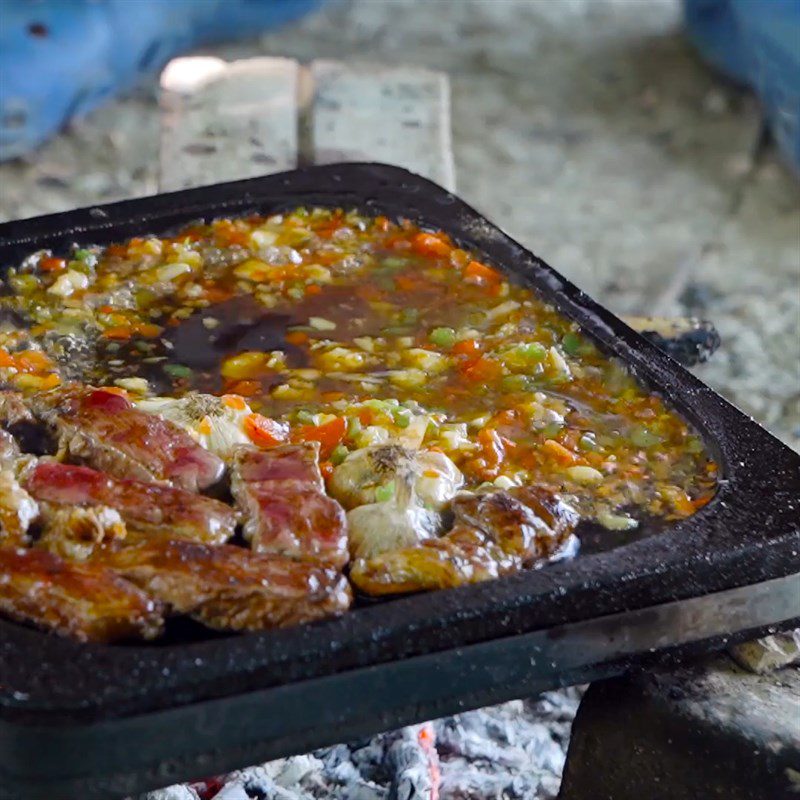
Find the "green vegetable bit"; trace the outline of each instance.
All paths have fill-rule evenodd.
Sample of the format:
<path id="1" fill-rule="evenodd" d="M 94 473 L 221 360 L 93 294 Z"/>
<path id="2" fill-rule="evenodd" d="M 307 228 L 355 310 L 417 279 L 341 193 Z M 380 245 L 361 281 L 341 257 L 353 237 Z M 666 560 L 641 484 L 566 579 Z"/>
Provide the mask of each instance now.
<path id="1" fill-rule="evenodd" d="M 190 368 L 181 364 L 165 364 L 163 368 L 165 373 L 174 378 L 190 378 L 193 374 Z"/>
<path id="2" fill-rule="evenodd" d="M 563 426 L 561 423 L 556 422 L 552 422 L 545 426 L 541 431 L 544 438 L 548 439 L 552 439 L 556 437 L 561 430 Z"/>
<path id="3" fill-rule="evenodd" d="M 702 441 L 699 437 L 695 436 L 690 436 L 686 443 L 686 449 L 688 453 L 693 454 L 699 454 L 704 451 L 704 447 Z"/>
<path id="4" fill-rule="evenodd" d="M 331 454 L 330 459 L 333 465 L 338 465 L 342 463 L 345 459 L 349 453 L 348 449 L 345 445 L 339 444 L 334 449 Z"/>
<path id="5" fill-rule="evenodd" d="M 535 381 L 529 376 L 521 374 L 516 374 L 503 377 L 501 381 L 501 390 L 508 392 L 520 392 L 529 391 L 535 388 Z"/>
<path id="6" fill-rule="evenodd" d="M 411 414 L 407 409 L 397 408 L 392 413 L 394 423 L 399 427 L 404 429 L 410 425 L 411 419 Z"/>
<path id="7" fill-rule="evenodd" d="M 385 502 L 390 500 L 394 497 L 395 491 L 395 485 L 394 480 L 388 483 L 377 487 L 375 491 L 375 498 L 376 502 Z"/>
<path id="8" fill-rule="evenodd" d="M 546 348 L 541 344 L 537 342 L 531 342 L 520 346 L 523 357 L 527 360 L 533 362 L 539 362 L 544 360 L 547 354 Z"/>
<path id="9" fill-rule="evenodd" d="M 73 258 L 86 264 L 87 266 L 92 267 L 96 266 L 98 259 L 96 255 L 91 251 L 87 249 L 78 249 L 73 253 Z"/>
<path id="10" fill-rule="evenodd" d="M 630 441 L 637 447 L 644 448 L 652 447 L 662 442 L 662 438 L 653 433 L 643 426 L 636 426 L 631 432 L 629 436 Z"/>
<path id="11" fill-rule="evenodd" d="M 8 280 L 8 284 L 19 294 L 31 293 L 39 288 L 39 282 L 36 276 L 29 274 L 12 274 L 9 271 Z"/>
<path id="12" fill-rule="evenodd" d="M 456 341 L 456 334 L 453 328 L 446 327 L 439 327 L 433 329 L 429 335 L 429 339 L 433 344 L 446 349 L 451 349 Z"/>
<path id="13" fill-rule="evenodd" d="M 294 282 L 287 290 L 287 295 L 295 300 L 301 300 L 305 295 L 305 284 L 298 282 Z"/>
<path id="14" fill-rule="evenodd" d="M 502 356 L 503 361 L 510 367 L 517 369 L 528 370 L 533 366 L 543 361 L 547 354 L 546 348 L 541 344 L 537 342 L 521 343 L 505 351 Z"/>
<path id="15" fill-rule="evenodd" d="M 595 451 L 598 449 L 598 445 L 596 441 L 593 433 L 584 433 L 578 441 L 578 447 L 584 451 Z"/>
<path id="16" fill-rule="evenodd" d="M 571 356 L 577 356 L 582 352 L 583 346 L 583 342 L 580 336 L 576 333 L 572 332 L 568 332 L 562 339 L 562 345 L 565 352 Z"/>

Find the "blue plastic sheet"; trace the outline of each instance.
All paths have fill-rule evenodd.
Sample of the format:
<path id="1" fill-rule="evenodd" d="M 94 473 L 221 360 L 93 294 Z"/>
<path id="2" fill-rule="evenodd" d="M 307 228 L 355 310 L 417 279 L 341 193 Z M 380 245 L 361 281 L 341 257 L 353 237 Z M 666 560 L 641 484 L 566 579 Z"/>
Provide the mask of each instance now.
<path id="1" fill-rule="evenodd" d="M 686 25 L 691 38 L 704 57 L 715 67 L 734 80 L 751 88 L 759 97 L 767 123 L 779 147 L 796 171 L 800 171 L 800 0 L 684 0 Z"/>
<path id="2" fill-rule="evenodd" d="M 223 40 L 253 37 L 265 30 L 296 18 L 319 4 L 320 0 L 37 0 L 0 0 L 0 161 L 25 154 L 53 134 L 69 120 L 96 107 L 111 96 L 134 85 L 141 76 L 155 72 L 174 56 L 197 46 Z"/>
<path id="3" fill-rule="evenodd" d="M 142 75 L 155 72 L 172 56 L 196 46 L 226 39 L 245 38 L 295 18 L 319 4 L 320 0 L 37 0 L 0 0 L 0 160 L 22 155 L 44 141 L 70 119 L 98 106 L 107 98 L 135 84 Z M 687 31 L 706 60 L 731 78 L 752 88 L 761 100 L 768 123 L 779 146 L 796 169 L 800 170 L 800 0 L 684 0 Z M 429 5 L 421 4 L 419 13 L 432 13 Z"/>

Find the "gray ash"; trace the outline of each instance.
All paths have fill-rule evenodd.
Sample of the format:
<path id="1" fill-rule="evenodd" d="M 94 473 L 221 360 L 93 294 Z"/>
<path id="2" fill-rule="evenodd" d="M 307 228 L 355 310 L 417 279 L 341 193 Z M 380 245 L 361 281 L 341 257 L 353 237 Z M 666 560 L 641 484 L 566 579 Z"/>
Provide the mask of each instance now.
<path id="1" fill-rule="evenodd" d="M 538 697 L 465 713 L 301 755 L 280 759 L 204 782 L 173 787 L 149 793 L 138 800 L 550 800 L 557 795 L 572 723 L 583 690 L 572 688 L 542 694 Z"/>

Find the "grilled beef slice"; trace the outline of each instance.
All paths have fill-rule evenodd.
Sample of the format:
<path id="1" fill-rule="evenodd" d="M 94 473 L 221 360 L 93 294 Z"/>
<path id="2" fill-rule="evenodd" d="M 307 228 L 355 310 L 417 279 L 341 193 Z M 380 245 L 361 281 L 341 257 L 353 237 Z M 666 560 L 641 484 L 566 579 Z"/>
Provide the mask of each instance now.
<path id="1" fill-rule="evenodd" d="M 279 445 L 265 450 L 243 447 L 235 450 L 231 471 L 231 490 L 245 518 L 244 533 L 255 552 L 278 554 L 300 559 L 307 559 L 340 568 L 346 563 L 348 556 L 346 517 L 340 504 L 325 494 L 318 464 L 318 448 L 312 444 Z"/>
<path id="2" fill-rule="evenodd" d="M 131 638 L 153 639 L 160 634 L 163 626 L 160 604 L 150 599 L 145 593 L 100 564 L 69 562 L 43 550 L 3 547 L 0 551 L 0 613 L 18 621 L 30 623 L 82 641 L 107 642 Z"/>
<path id="3" fill-rule="evenodd" d="M 99 561 L 168 605 L 174 612 L 187 614 L 214 629 L 255 630 L 288 626 L 344 612 L 350 606 L 351 594 L 346 578 L 335 570 L 279 556 L 260 554 L 232 545 L 210 546 L 187 541 L 152 540 L 114 551 L 105 551 L 99 557 Z"/>

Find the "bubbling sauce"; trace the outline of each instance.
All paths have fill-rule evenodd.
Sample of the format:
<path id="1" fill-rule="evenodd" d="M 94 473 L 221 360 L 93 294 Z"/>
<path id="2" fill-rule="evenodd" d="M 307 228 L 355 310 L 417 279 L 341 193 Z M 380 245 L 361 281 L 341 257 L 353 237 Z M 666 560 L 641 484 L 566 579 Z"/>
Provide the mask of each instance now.
<path id="1" fill-rule="evenodd" d="M 604 355 L 580 329 L 535 294 L 439 232 L 424 231 L 414 224 L 334 209 L 300 208 L 288 213 L 192 224 L 171 236 L 154 236 L 66 253 L 39 252 L 8 273 L 0 288 L 0 382 L 29 393 L 53 388 L 66 379 L 120 387 L 135 400 L 154 395 L 180 396 L 192 391 L 241 396 L 261 415 L 290 427 L 292 438 L 313 438 L 322 443 L 325 472 L 357 448 L 394 440 L 447 454 L 464 473 L 467 488 L 535 483 L 562 492 L 586 515 L 615 530 L 634 528 L 639 515 L 671 519 L 689 516 L 713 497 L 718 471 L 697 433 L 656 394 L 639 385 L 620 363 Z"/>

